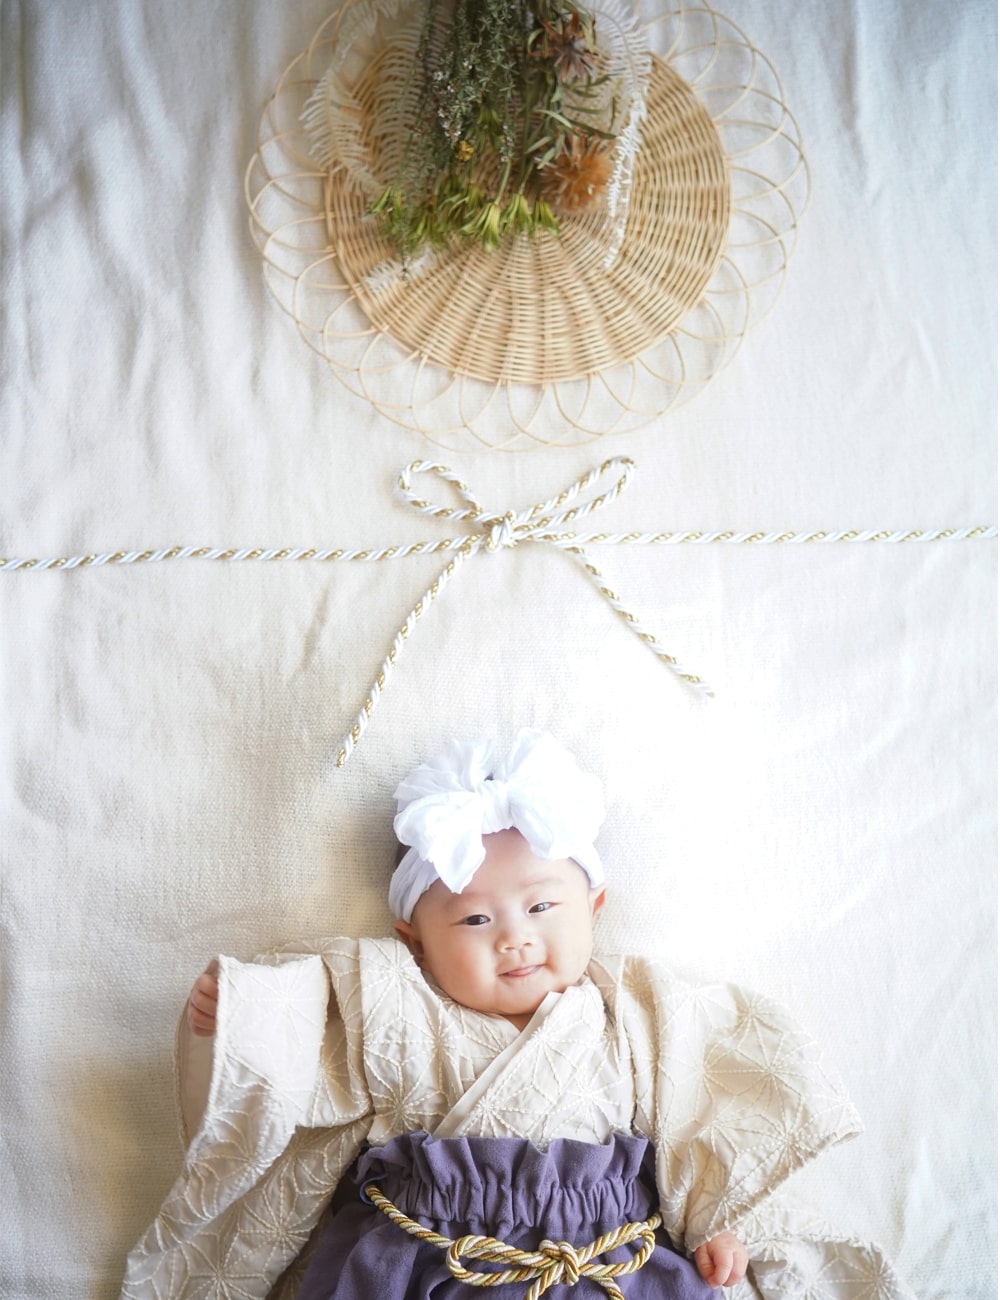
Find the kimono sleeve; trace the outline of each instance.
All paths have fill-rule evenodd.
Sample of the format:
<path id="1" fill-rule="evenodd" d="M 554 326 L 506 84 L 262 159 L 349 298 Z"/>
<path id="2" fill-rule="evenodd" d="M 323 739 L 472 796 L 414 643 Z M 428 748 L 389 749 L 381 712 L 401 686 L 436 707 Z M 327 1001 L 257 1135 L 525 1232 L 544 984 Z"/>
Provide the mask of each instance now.
<path id="1" fill-rule="evenodd" d="M 736 1228 L 750 1255 L 750 1270 L 745 1281 L 727 1293 L 728 1300 L 812 1300 L 819 1295 L 828 1300 L 917 1300 L 913 1291 L 900 1276 L 878 1243 L 861 1239 L 839 1230 L 807 1207 L 778 1193 L 748 1215 Z"/>
<path id="2" fill-rule="evenodd" d="M 730 984 L 689 984 L 658 963 L 638 958 L 621 958 L 605 967 L 619 1031 L 627 1041 L 635 1080 L 636 1102 L 635 1124 L 656 1146 L 657 1180 L 664 1223 L 673 1241 L 690 1251 L 719 1232 L 737 1225 L 793 1173 L 831 1146 L 860 1132 L 860 1118 L 838 1082 L 825 1068 L 818 1043 L 774 1001 Z"/>
<path id="3" fill-rule="evenodd" d="M 207 1104 L 187 1150 L 182 1171 L 152 1225 L 129 1255 L 122 1297 L 165 1298 L 197 1293 L 213 1279 L 239 1279 L 242 1295 L 263 1297 L 304 1244 L 342 1174 L 359 1149 L 370 1126 L 370 1104 L 360 1058 L 331 987 L 329 964 L 320 955 L 283 956 L 274 964 L 245 964 L 223 956 L 219 960 L 219 1004 Z M 344 988 L 357 955 L 345 940 L 339 983 Z"/>

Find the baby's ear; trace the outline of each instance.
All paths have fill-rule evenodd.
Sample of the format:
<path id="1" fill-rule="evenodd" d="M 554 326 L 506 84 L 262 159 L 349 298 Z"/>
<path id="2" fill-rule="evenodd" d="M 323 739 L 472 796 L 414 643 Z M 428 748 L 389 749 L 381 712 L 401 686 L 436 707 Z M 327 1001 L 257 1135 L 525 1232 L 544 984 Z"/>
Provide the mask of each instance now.
<path id="1" fill-rule="evenodd" d="M 596 916 L 599 911 L 603 908 L 606 900 L 606 887 L 602 886 L 597 888 L 592 889 L 590 899 L 591 902 L 592 916 Z"/>
<path id="2" fill-rule="evenodd" d="M 408 948 L 413 956 L 418 959 L 423 957 L 423 946 L 419 938 L 418 933 L 411 923 L 399 920 L 394 923 L 394 929 L 398 937 Z"/>

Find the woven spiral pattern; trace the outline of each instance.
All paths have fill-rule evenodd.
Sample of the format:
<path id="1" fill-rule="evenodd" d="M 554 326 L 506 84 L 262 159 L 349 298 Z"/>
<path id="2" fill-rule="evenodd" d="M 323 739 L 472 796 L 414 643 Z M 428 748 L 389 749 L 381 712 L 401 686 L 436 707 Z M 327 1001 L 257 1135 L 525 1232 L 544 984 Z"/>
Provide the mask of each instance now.
<path id="1" fill-rule="evenodd" d="M 384 82 L 403 75 L 399 44 L 388 47 L 376 15 L 390 0 L 345 0 L 283 76 L 265 108 L 245 183 L 251 232 L 262 255 L 267 284 L 309 345 L 348 388 L 390 419 L 449 449 L 525 450 L 540 446 L 576 445 L 639 427 L 696 393 L 732 359 L 748 330 L 770 313 L 787 272 L 810 185 L 799 133 L 772 65 L 732 22 L 702 0 L 664 11 L 658 2 L 639 0 L 643 29 L 653 57 L 649 111 L 634 172 L 627 226 L 619 256 L 608 268 L 596 218 L 564 217 L 562 238 L 514 239 L 492 257 L 470 247 L 433 255 L 403 285 L 374 219 L 363 215 L 372 195 L 353 191 L 339 174 L 324 174 L 311 156 L 300 114 L 336 51 L 360 109 L 363 130 L 374 130 L 388 160 L 400 142 L 386 126 Z"/>

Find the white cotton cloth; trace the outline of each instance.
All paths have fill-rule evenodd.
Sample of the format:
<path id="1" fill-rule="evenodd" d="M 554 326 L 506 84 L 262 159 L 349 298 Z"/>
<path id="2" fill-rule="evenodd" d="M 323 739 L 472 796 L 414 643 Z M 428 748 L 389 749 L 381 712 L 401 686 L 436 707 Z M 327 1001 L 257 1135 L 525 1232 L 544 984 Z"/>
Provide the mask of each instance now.
<path id="1" fill-rule="evenodd" d="M 572 755 L 548 732 L 521 728 L 509 752 L 498 759 L 494 740 L 452 741 L 433 759 L 416 767 L 397 787 L 394 829 L 400 842 L 409 846 L 390 883 L 389 904 L 394 917 L 408 922 L 418 898 L 439 878 L 456 894 L 466 887 L 487 855 L 482 836 L 516 827 L 537 857 L 547 860 L 571 859 L 580 865 L 595 888 L 604 882 L 604 869 L 593 843 L 604 817 L 603 791 L 597 778 L 581 771 Z"/>
<path id="2" fill-rule="evenodd" d="M 520 725 L 550 729 L 603 784 L 608 813 L 596 842 L 612 886 L 598 922 L 598 945 L 767 991 L 816 1032 L 864 1119 L 865 1135 L 798 1173 L 802 1195 L 859 1238 L 878 1237 L 922 1300 L 996 1300 L 996 543 L 588 546 L 610 590 L 716 693 L 709 702 L 684 689 L 610 609 L 572 554 L 534 543 L 473 555 L 418 621 L 361 744 L 342 770 L 335 753 L 404 617 L 455 551 L 375 563 L 192 561 L 8 573 L 0 586 L 0 939 L 3 959 L 0 1186 L 0 1294 L 23 1300 L 108 1300 L 119 1293 L 126 1252 L 158 1211 L 178 1165 L 170 1045 L 177 1008 L 214 952 L 248 957 L 300 934 L 385 934 L 397 781 L 450 737 L 513 736 Z M 276 80 L 336 7 L 336 1 L 5 0 L 0 9 L 0 220 L 4 309 L 0 414 L 0 556 L 47 556 L 180 546 L 346 548 L 439 543 L 465 527 L 402 507 L 392 486 L 415 457 L 442 458 L 497 516 L 555 496 L 610 454 L 636 459 L 631 488 L 591 521 L 615 534 L 966 526 L 996 521 L 996 4 L 969 0 L 935 23 L 916 3 L 715 0 L 776 69 L 808 153 L 812 194 L 776 305 L 708 388 L 638 431 L 523 455 L 448 451 L 378 416 L 319 360 L 268 292 L 247 221 L 241 181 Z"/>

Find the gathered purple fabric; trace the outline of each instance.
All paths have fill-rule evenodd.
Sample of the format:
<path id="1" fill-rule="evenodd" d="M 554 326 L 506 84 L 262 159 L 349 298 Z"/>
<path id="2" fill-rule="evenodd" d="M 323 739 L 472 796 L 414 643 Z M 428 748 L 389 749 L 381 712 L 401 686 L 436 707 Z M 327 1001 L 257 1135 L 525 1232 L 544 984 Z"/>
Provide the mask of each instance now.
<path id="1" fill-rule="evenodd" d="M 362 1188 L 371 1182 L 406 1215 L 434 1231 L 452 1239 L 467 1235 L 492 1236 L 523 1250 L 536 1250 L 543 1240 L 565 1241 L 578 1249 L 626 1223 L 644 1220 L 656 1211 L 658 1205 L 651 1148 L 644 1138 L 619 1133 L 602 1145 L 560 1138 L 542 1152 L 531 1141 L 515 1138 L 455 1138 L 438 1140 L 421 1133 L 401 1136 L 364 1154 L 358 1165 L 359 1198 L 337 1208 L 326 1221 L 298 1295 L 298 1300 L 470 1300 L 487 1293 L 499 1300 L 522 1300 L 528 1283 L 511 1283 L 491 1287 L 485 1292 L 451 1276 L 441 1249 L 416 1240 L 364 1199 Z M 616 1280 L 627 1300 L 705 1300 L 716 1293 L 701 1280 L 693 1263 L 673 1249 L 661 1229 L 653 1255 L 639 1271 Z M 573 1289 L 558 1284 L 549 1292 L 555 1300 L 600 1300 L 608 1294 L 594 1281 L 582 1278 Z M 637 1252 L 634 1244 L 602 1255 L 595 1262 L 626 1262 Z M 500 1270 L 503 1266 L 477 1261 L 466 1266 L 484 1271 Z"/>

